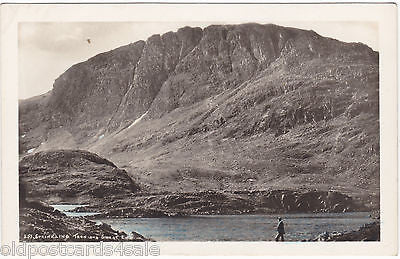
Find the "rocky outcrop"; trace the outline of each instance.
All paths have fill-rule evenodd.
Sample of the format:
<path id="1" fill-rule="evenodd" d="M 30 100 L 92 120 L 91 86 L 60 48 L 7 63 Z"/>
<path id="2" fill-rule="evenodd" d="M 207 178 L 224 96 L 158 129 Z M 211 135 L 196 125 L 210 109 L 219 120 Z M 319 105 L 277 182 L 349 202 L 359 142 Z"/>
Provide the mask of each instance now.
<path id="1" fill-rule="evenodd" d="M 372 222 L 374 223 L 366 224 L 363 226 L 358 230 L 347 232 L 339 233 L 341 232 L 334 232 L 330 233 L 326 232 L 320 234 L 316 237 L 307 241 L 327 241 L 325 242 L 334 241 L 380 241 L 380 223 L 378 222 Z"/>
<path id="2" fill-rule="evenodd" d="M 322 212 L 342 212 L 366 210 L 366 208 L 348 196 L 344 194 L 332 191 L 310 191 L 304 192 L 285 190 L 273 190 L 275 191 L 263 192 L 257 192 L 247 193 L 249 199 L 255 202 L 255 204 L 259 203 L 261 205 L 255 207 L 275 208 L 275 213 L 299 213 Z"/>
<path id="3" fill-rule="evenodd" d="M 112 229 L 108 224 L 98 224 L 82 217 L 68 217 L 64 214 L 40 202 L 26 202 L 20 209 L 19 215 L 20 217 L 19 223 L 20 229 L 20 242 L 61 242 L 65 241 L 70 242 L 110 242 L 131 241 L 139 242 L 149 240 L 135 232 L 131 235 Z"/>
<path id="4" fill-rule="evenodd" d="M 98 224 L 83 217 L 70 217 L 41 201 L 55 201 L 51 199 L 45 194 L 32 191 L 32 185 L 27 178 L 20 174 L 19 183 L 19 231 L 20 241 L 25 242 L 90 242 L 111 241 L 109 242 L 134 241 L 138 242 L 150 240 L 135 232 L 127 234 L 123 232 L 112 229 L 110 225 L 102 223 Z M 48 189 L 57 196 L 56 201 L 63 200 L 62 196 L 56 185 L 46 186 L 47 181 L 42 181 L 40 176 L 35 188 L 39 189 Z M 53 159 L 60 158 L 60 154 L 52 154 L 51 158 L 42 153 L 41 156 L 37 155 L 31 159 L 44 162 L 44 164 L 50 164 Z M 88 152 L 84 152 L 82 156 L 90 160 L 94 160 L 100 163 L 112 165 L 112 163 Z M 62 161 L 65 163 L 77 163 L 76 158 Z M 75 151 L 75 154 L 65 152 L 65 156 L 75 157 L 79 152 Z M 71 198 L 68 193 L 66 199 Z M 42 171 L 42 172 L 51 173 L 48 171 Z"/>
<path id="5" fill-rule="evenodd" d="M 285 213 L 306 213 L 329 212 L 343 212 L 368 211 L 368 208 L 364 207 L 363 204 L 346 195 L 335 192 L 309 191 L 301 192 L 290 190 L 276 190 L 272 191 L 242 192 L 241 191 L 229 192 L 214 192 L 210 191 L 197 193 L 171 193 L 155 194 L 137 193 L 136 195 L 128 196 L 108 202 L 103 202 L 98 204 L 94 203 L 89 206 L 77 208 L 73 211 L 86 212 L 101 212 L 89 218 L 101 218 L 170 217 L 178 217 L 194 215 L 227 215 Z"/>
<path id="6" fill-rule="evenodd" d="M 22 158 L 19 165 L 20 179 L 26 183 L 26 195 L 29 199 L 38 200 L 52 204 L 68 203 L 73 204 L 88 204 L 97 199 L 109 198 L 116 195 L 124 195 L 136 192 L 140 189 L 132 180 L 125 171 L 117 168 L 113 163 L 94 154 L 86 151 L 74 150 L 60 150 L 56 151 L 39 152 Z"/>

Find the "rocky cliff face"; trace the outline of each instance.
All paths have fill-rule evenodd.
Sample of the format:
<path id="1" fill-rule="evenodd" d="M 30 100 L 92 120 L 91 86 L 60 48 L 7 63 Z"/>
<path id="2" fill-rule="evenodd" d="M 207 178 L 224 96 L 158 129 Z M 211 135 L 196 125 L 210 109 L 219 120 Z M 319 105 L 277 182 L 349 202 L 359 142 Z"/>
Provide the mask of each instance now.
<path id="1" fill-rule="evenodd" d="M 160 35 L 98 55 L 85 62 L 73 66 L 56 80 L 53 90 L 45 96 L 20 102 L 20 154 L 56 148 L 78 148 L 92 150 L 110 159 L 128 171 L 129 175 L 145 189 L 178 191 L 195 190 L 262 190 L 272 188 L 304 188 L 331 190 L 360 195 L 377 205 L 379 190 L 379 80 L 378 53 L 363 44 L 341 42 L 321 36 L 314 32 L 272 25 L 245 24 L 210 26 L 204 29 L 187 27 Z"/>
<path id="2" fill-rule="evenodd" d="M 184 27 L 175 33 L 169 32 L 162 35 L 154 35 L 145 42 L 141 41 L 96 56 L 86 61 L 73 66 L 55 81 L 53 90 L 46 106 L 51 110 L 46 119 L 51 123 L 50 128 L 69 125 L 82 131 L 105 129 L 110 130 L 120 127 L 125 127 L 151 108 L 153 116 L 157 117 L 178 107 L 190 105 L 228 89 L 238 87 L 244 82 L 257 76 L 274 62 L 268 70 L 283 73 L 282 69 L 310 73 L 314 71 L 301 71 L 301 67 L 311 60 L 337 61 L 377 63 L 377 54 L 367 47 L 359 44 L 347 44 L 322 37 L 311 31 L 305 31 L 271 25 L 245 24 L 232 26 L 211 26 L 204 29 Z M 293 90 L 296 86 L 283 82 L 268 90 L 277 95 Z M 334 71 L 328 70 L 326 76 L 334 77 L 340 74 L 347 73 L 338 68 Z M 359 71 L 351 71 L 353 75 Z M 364 76 L 361 71 L 359 77 Z"/>

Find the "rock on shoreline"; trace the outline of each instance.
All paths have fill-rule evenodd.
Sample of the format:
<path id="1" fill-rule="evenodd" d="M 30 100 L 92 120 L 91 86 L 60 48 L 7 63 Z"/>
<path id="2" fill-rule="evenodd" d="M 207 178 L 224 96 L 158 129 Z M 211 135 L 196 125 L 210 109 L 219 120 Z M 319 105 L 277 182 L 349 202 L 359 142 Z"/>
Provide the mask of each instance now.
<path id="1" fill-rule="evenodd" d="M 93 203 L 89 206 L 77 208 L 74 211 L 87 212 L 100 212 L 92 218 L 102 218 L 117 217 L 121 218 L 138 217 L 161 217 L 195 215 L 229 215 L 252 214 L 291 213 L 345 212 L 368 211 L 368 209 L 348 196 L 337 192 L 319 191 L 269 190 L 271 191 L 229 192 L 220 192 L 212 191 L 193 193 L 135 193 L 137 194 L 116 198 L 111 201 L 103 201 L 99 203 Z"/>
<path id="2" fill-rule="evenodd" d="M 20 241 L 37 242 L 58 242 L 62 241 L 75 242 L 93 242 L 108 241 L 113 242 L 128 241 L 141 242 L 149 240 L 134 231 L 130 236 L 123 232 L 112 229 L 110 225 L 102 223 L 103 224 L 97 224 L 94 222 L 82 217 L 68 217 L 63 213 L 39 202 L 27 202 L 20 209 Z"/>
<path id="3" fill-rule="evenodd" d="M 110 225 L 102 223 L 98 224 L 84 217 L 69 217 L 65 214 L 55 209 L 40 201 L 34 200 L 29 195 L 25 182 L 20 177 L 19 188 L 19 229 L 20 241 L 29 242 L 76 242 L 123 241 L 132 241 L 141 242 L 150 240 L 133 231 L 130 236 L 124 232 L 112 229 Z"/>
<path id="4" fill-rule="evenodd" d="M 312 239 L 306 241 L 380 241 L 380 223 L 377 221 L 372 223 L 366 224 L 359 228 L 358 230 L 349 232 L 340 233 L 334 232 L 330 233 L 326 232 L 320 234 L 316 237 Z"/>

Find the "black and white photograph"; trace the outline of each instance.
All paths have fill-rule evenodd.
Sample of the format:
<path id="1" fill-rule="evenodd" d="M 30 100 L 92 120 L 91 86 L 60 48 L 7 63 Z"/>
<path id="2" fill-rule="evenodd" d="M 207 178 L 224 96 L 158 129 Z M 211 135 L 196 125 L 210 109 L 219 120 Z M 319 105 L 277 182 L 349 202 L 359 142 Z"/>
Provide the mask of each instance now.
<path id="1" fill-rule="evenodd" d="M 18 137 L 18 242 L 145 242 L 156 254 L 158 242 L 268 242 L 276 244 L 295 243 L 366 243 L 377 244 L 381 243 L 382 179 L 382 107 L 381 26 L 374 20 L 311 21 L 270 18 L 203 20 L 198 13 L 196 20 L 140 21 L 79 20 L 59 21 L 21 21 L 17 27 L 18 71 Z"/>

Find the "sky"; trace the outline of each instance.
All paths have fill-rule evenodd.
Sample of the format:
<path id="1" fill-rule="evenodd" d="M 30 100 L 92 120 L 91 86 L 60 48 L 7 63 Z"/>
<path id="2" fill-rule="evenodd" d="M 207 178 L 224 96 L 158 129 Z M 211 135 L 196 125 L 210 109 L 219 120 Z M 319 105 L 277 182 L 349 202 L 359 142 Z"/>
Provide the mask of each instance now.
<path id="1" fill-rule="evenodd" d="M 205 27 L 212 24 L 223 24 L 219 22 L 187 22 L 183 23 L 171 22 L 166 23 L 144 22 L 71 22 L 53 23 L 37 22 L 33 23 L 25 22 L 19 24 L 18 39 L 19 99 L 24 99 L 42 94 L 51 90 L 55 79 L 74 64 L 84 61 L 97 54 L 140 40 L 145 40 L 153 34 L 162 34 L 185 26 L 198 27 Z M 279 25 L 312 30 L 323 36 L 333 38 L 347 42 L 362 42 L 379 52 L 378 33 L 378 27 L 376 23 L 358 22 L 281 22 L 267 21 L 264 23 L 274 23 Z"/>

